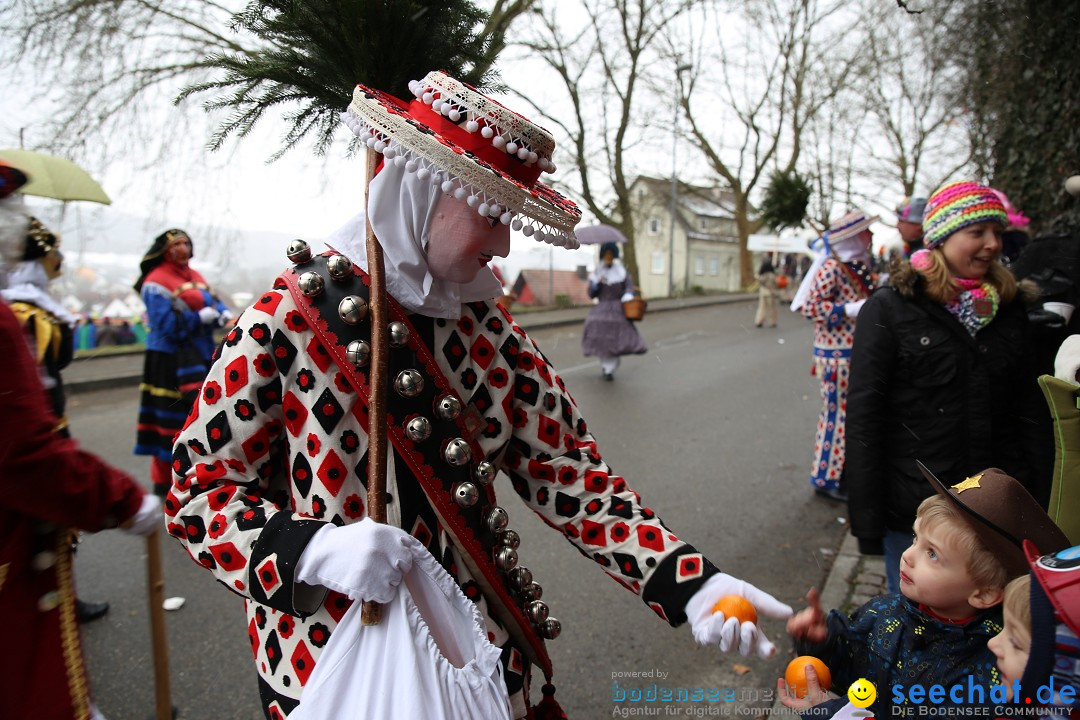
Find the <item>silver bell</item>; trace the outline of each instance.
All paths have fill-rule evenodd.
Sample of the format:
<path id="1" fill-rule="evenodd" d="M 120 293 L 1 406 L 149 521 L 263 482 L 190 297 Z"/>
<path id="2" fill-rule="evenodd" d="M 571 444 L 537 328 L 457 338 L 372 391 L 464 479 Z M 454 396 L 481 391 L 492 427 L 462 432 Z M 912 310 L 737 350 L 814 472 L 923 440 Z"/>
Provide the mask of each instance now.
<path id="1" fill-rule="evenodd" d="M 343 281 L 353 276 L 353 263 L 349 258 L 342 254 L 337 254 L 330 257 L 327 262 L 327 269 L 332 279 L 336 281 Z"/>
<path id="2" fill-rule="evenodd" d="M 410 332 L 407 326 L 403 323 L 395 321 L 390 323 L 388 327 L 389 337 L 389 342 L 392 347 L 401 347 L 408 343 L 410 338 Z"/>
<path id="3" fill-rule="evenodd" d="M 521 593 L 524 599 L 528 602 L 540 600 L 543 594 L 543 589 L 538 583 L 533 582 L 528 584 L 522 589 Z"/>
<path id="4" fill-rule="evenodd" d="M 516 567 L 518 560 L 518 552 L 512 548 L 506 547 L 501 547 L 495 553 L 495 562 L 497 569 L 503 572 L 507 572 Z"/>
<path id="5" fill-rule="evenodd" d="M 359 367 L 365 366 L 369 362 L 371 354 L 371 347 L 369 343 L 363 340 L 354 340 L 347 345 L 345 351 L 346 357 L 354 366 Z"/>
<path id="6" fill-rule="evenodd" d="M 436 412 L 440 418 L 450 421 L 455 420 L 460 414 L 462 410 L 462 403 L 458 398 L 452 395 L 444 395 L 436 401 Z"/>
<path id="7" fill-rule="evenodd" d="M 508 529 L 497 532 L 497 542 L 501 545 L 517 549 L 520 545 L 520 535 L 515 531 Z"/>
<path id="8" fill-rule="evenodd" d="M 480 495 L 479 490 L 476 485 L 470 482 L 463 482 L 458 484 L 454 487 L 452 492 L 454 499 L 458 506 L 465 508 L 473 507 L 478 502 Z"/>
<path id="9" fill-rule="evenodd" d="M 415 442 L 422 442 L 431 436 L 433 427 L 429 419 L 422 417 L 415 417 L 406 424 L 406 432 L 409 438 Z"/>
<path id="10" fill-rule="evenodd" d="M 531 571 L 526 566 L 518 566 L 509 571 L 508 578 L 511 588 L 519 593 L 532 582 L 533 578 Z"/>
<path id="11" fill-rule="evenodd" d="M 448 442 L 444 450 L 444 458 L 449 464 L 460 467 L 466 465 L 471 459 L 471 450 L 467 442 L 460 438 L 456 438 Z"/>
<path id="12" fill-rule="evenodd" d="M 552 617 L 548 617 L 540 627 L 541 633 L 545 639 L 552 640 L 557 638 L 561 633 L 561 622 Z"/>
<path id="13" fill-rule="evenodd" d="M 501 530 L 505 529 L 509 521 L 508 512 L 500 506 L 493 506 L 487 515 L 486 520 L 487 527 L 492 533 L 496 533 Z"/>
<path id="14" fill-rule="evenodd" d="M 368 312 L 368 303 L 363 298 L 353 295 L 349 295 L 341 300 L 338 307 L 338 313 L 340 318 L 348 324 L 355 325 L 361 322 L 366 316 Z"/>
<path id="15" fill-rule="evenodd" d="M 526 613 L 530 621 L 535 625 L 540 625 L 549 618 L 549 609 L 547 604 L 541 601 L 532 601 L 527 604 Z"/>
<path id="16" fill-rule="evenodd" d="M 412 398 L 422 392 L 424 385 L 424 378 L 416 369 L 408 369 L 400 372 L 395 379 L 394 386 L 397 393 L 403 397 L 408 398 Z"/>
<path id="17" fill-rule="evenodd" d="M 497 473 L 496 467 L 491 463 L 487 461 L 481 461 L 474 469 L 474 478 L 483 485 L 490 485 L 493 481 Z"/>
<path id="18" fill-rule="evenodd" d="M 301 275 L 298 280 L 298 284 L 299 288 L 305 297 L 313 298 L 319 295 L 325 290 L 325 282 L 322 276 L 318 273 L 314 271 L 310 271 Z"/>
<path id="19" fill-rule="evenodd" d="M 289 245 L 287 249 L 287 256 L 290 262 L 298 265 L 306 263 L 310 261 L 312 257 L 311 247 L 307 242 L 301 239 L 295 239 Z"/>

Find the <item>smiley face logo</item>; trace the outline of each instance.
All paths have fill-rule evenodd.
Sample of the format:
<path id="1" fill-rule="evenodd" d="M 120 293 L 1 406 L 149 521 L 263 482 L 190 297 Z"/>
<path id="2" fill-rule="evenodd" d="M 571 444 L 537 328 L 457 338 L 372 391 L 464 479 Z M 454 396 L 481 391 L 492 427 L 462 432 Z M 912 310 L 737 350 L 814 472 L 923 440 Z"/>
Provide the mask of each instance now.
<path id="1" fill-rule="evenodd" d="M 850 686 L 847 694 L 850 702 L 854 705 L 860 708 L 867 708 L 876 700 L 876 688 L 871 682 L 864 678 L 860 678 Z"/>

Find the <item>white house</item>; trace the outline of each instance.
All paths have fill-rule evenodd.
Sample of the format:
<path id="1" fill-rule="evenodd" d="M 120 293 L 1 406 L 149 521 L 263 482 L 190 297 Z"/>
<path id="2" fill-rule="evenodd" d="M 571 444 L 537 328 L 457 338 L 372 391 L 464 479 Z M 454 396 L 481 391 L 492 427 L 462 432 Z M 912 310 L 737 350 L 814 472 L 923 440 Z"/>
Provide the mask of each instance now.
<path id="1" fill-rule="evenodd" d="M 669 284 L 676 294 L 700 290 L 711 291 L 736 291 L 740 289 L 738 254 L 738 240 L 731 193 L 721 188 L 707 188 L 678 183 L 674 229 L 672 225 L 672 188 L 670 180 L 639 176 L 631 186 L 635 234 L 634 241 L 640 289 L 645 298 L 669 297 Z"/>

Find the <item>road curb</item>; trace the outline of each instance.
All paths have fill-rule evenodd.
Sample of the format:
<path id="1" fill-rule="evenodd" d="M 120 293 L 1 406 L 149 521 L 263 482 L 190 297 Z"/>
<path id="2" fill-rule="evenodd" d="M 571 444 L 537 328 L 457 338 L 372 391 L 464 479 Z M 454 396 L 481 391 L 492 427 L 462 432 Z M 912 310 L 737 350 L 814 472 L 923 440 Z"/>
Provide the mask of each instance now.
<path id="1" fill-rule="evenodd" d="M 734 294 L 730 295 L 697 297 L 689 299 L 673 299 L 663 298 L 650 303 L 649 312 L 654 313 L 693 309 L 700 307 L 750 301 L 756 299 L 756 294 Z M 141 373 L 82 379 L 65 377 L 64 390 L 70 394 L 74 394 L 115 388 L 137 386 L 143 377 Z M 592 306 L 582 306 L 566 310 L 564 315 L 557 317 L 540 318 L 530 321 L 530 316 L 534 313 L 522 313 L 514 320 L 527 331 L 535 331 L 582 323 Z M 538 316 L 560 311 L 541 311 L 534 314 Z"/>

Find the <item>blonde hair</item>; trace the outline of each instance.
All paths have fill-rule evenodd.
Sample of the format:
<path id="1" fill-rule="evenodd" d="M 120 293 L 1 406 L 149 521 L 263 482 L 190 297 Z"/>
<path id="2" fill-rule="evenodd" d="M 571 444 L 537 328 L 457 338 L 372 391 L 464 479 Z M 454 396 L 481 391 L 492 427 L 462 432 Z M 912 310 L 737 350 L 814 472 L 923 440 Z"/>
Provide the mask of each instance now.
<path id="1" fill-rule="evenodd" d="M 1030 575 L 1022 575 L 1009 582 L 1004 589 L 1003 598 L 1003 611 L 1008 613 L 1025 627 L 1030 633 L 1031 625 L 1030 596 Z"/>
<path id="2" fill-rule="evenodd" d="M 965 567 L 970 577 L 979 588 L 1003 588 L 1009 580 L 1009 574 L 1005 567 L 991 551 L 987 548 L 972 527 L 953 503 L 938 494 L 923 500 L 917 509 L 916 519 L 921 520 L 922 528 L 940 528 L 967 557 Z"/>
<path id="3" fill-rule="evenodd" d="M 909 297 L 912 293 L 903 291 L 913 287 L 916 276 L 921 276 L 925 282 L 924 291 L 926 295 L 937 303 L 946 304 L 953 300 L 960 289 L 948 268 L 941 247 L 929 250 L 929 266 L 919 271 L 907 261 L 898 262 L 892 271 L 893 278 L 891 283 Z M 1009 270 L 995 258 L 984 279 L 998 291 L 1002 305 L 1011 302 L 1018 292 L 1018 284 Z"/>

